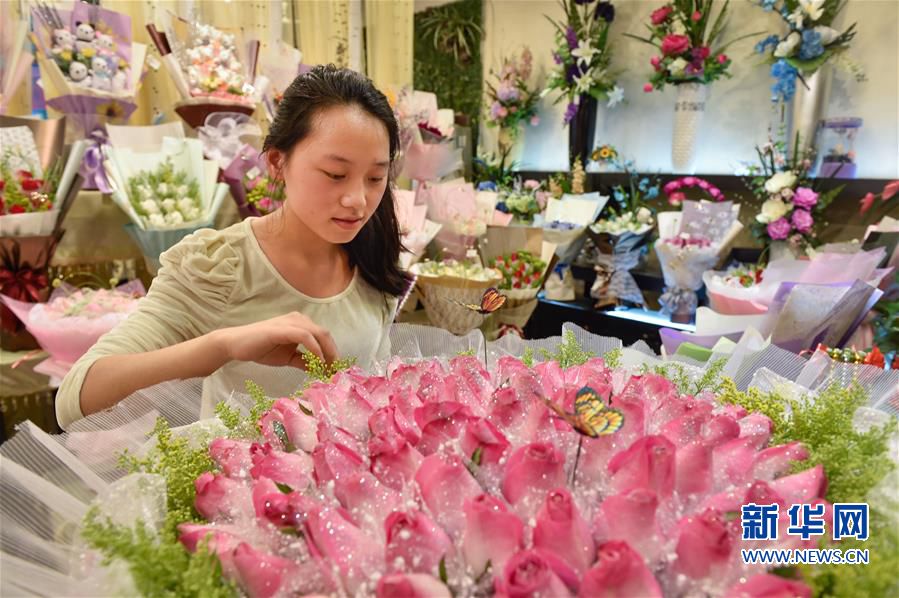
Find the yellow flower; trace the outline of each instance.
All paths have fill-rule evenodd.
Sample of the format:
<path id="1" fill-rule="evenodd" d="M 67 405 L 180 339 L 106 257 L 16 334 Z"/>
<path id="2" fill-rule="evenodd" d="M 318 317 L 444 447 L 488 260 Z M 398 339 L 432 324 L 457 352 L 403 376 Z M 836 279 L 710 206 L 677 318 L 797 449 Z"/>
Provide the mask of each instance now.
<path id="1" fill-rule="evenodd" d="M 60 53 L 60 58 L 66 61 L 71 61 L 72 59 L 72 52 L 68 50 L 67 50 Z"/>
<path id="2" fill-rule="evenodd" d="M 90 47 L 86 47 L 79 51 L 86 58 L 92 58 L 96 52 L 95 48 Z"/>
<path id="3" fill-rule="evenodd" d="M 125 115 L 124 107 L 118 102 L 113 100 L 109 102 L 98 105 L 97 110 L 98 114 L 112 120 L 124 119 Z"/>

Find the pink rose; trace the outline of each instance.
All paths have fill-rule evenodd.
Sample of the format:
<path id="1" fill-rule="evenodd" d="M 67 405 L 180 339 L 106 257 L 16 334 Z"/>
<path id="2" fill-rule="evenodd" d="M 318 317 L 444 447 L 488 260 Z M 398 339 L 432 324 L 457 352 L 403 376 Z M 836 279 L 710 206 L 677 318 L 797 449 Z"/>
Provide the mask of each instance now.
<path id="1" fill-rule="evenodd" d="M 504 502 L 497 498 L 486 494 L 482 494 L 465 502 L 465 530 L 463 535 L 462 550 L 467 564 L 477 573 L 484 571 L 488 562 L 492 563 L 493 572 L 501 571 L 506 561 L 523 547 L 524 525 L 514 513 L 509 512 Z"/>
<path id="2" fill-rule="evenodd" d="M 451 594 L 448 588 L 439 580 L 429 575 L 421 574 L 396 574 L 389 574 L 381 577 L 376 588 L 376 598 L 451 598 Z"/>
<path id="3" fill-rule="evenodd" d="M 505 436 L 492 424 L 486 419 L 479 418 L 470 420 L 466 425 L 461 441 L 461 447 L 465 455 L 469 458 L 473 458 L 474 453 L 480 449 L 480 465 L 497 464 L 508 449 L 510 445 Z"/>
<path id="4" fill-rule="evenodd" d="M 371 472 L 363 470 L 339 476 L 333 481 L 335 497 L 353 516 L 355 522 L 364 529 L 373 533 L 381 532 L 382 523 L 389 514 L 402 507 L 403 499 L 400 492 L 379 482 Z"/>
<path id="5" fill-rule="evenodd" d="M 289 495 L 282 492 L 273 481 L 267 478 L 262 478 L 253 481 L 252 490 L 252 501 L 257 518 L 266 520 L 280 528 L 296 528 L 301 522 L 293 508 Z"/>
<path id="6" fill-rule="evenodd" d="M 501 575 L 495 576 L 495 588 L 497 596 L 504 596 L 510 598 L 564 598 L 572 595 L 565 584 L 555 572 L 544 554 L 535 550 L 527 550 L 516 553 L 506 564 Z"/>
<path id="7" fill-rule="evenodd" d="M 609 462 L 608 470 L 612 475 L 612 485 L 620 493 L 636 488 L 649 488 L 662 498 L 672 495 L 675 483 L 675 468 L 676 450 L 674 445 L 663 436 L 645 436 L 635 442 L 627 449 L 619 453 Z"/>
<path id="8" fill-rule="evenodd" d="M 661 7 L 652 12 L 651 17 L 651 21 L 653 25 L 657 26 L 665 22 L 673 11 L 673 7 L 668 5 Z"/>
<path id="9" fill-rule="evenodd" d="M 348 513 L 343 509 L 323 506 L 308 498 L 296 494 L 291 496 L 295 511 L 307 514 L 303 530 L 314 556 L 321 561 L 326 570 L 337 569 L 347 592 L 352 595 L 369 579 L 371 572 L 382 568 L 384 563 L 384 548 L 383 543 L 375 539 L 371 533 L 364 531 L 353 524 Z"/>
<path id="10" fill-rule="evenodd" d="M 668 182 L 664 185 L 663 190 L 665 194 L 669 195 L 683 187 L 684 185 L 683 181 L 679 179 Z"/>
<path id="11" fill-rule="evenodd" d="M 662 57 L 658 56 L 653 56 L 650 60 L 650 62 L 653 67 L 656 71 L 659 71 L 661 67 Z"/>
<path id="12" fill-rule="evenodd" d="M 808 209 L 810 209 L 816 205 L 819 198 L 819 194 L 810 188 L 804 187 L 798 187 L 792 197 L 792 203 L 797 207 Z"/>
<path id="13" fill-rule="evenodd" d="M 728 598 L 811 598 L 812 593 L 810 588 L 799 581 L 794 581 L 778 575 L 770 574 L 758 574 L 741 583 L 734 586 L 727 593 Z"/>
<path id="14" fill-rule="evenodd" d="M 690 38 L 684 35 L 674 34 L 669 34 L 664 37 L 661 44 L 661 50 L 664 55 L 669 56 L 676 56 L 682 54 L 688 50 L 690 46 Z"/>
<path id="15" fill-rule="evenodd" d="M 653 85 L 650 83 L 646 83 L 645 85 L 644 83 L 643 91 L 646 93 L 651 93 L 653 90 Z"/>
<path id="16" fill-rule="evenodd" d="M 529 122 L 532 127 L 535 127 L 539 125 L 540 121 L 539 116 L 535 115 L 531 117 Z"/>
<path id="17" fill-rule="evenodd" d="M 645 488 L 636 488 L 628 492 L 610 496 L 604 499 L 594 519 L 594 528 L 597 539 L 608 540 L 626 540 L 648 555 L 659 548 L 654 540 L 656 532 L 656 512 L 659 504 L 655 493 Z"/>
<path id="18" fill-rule="evenodd" d="M 771 488 L 783 497 L 787 504 L 811 503 L 813 500 L 824 496 L 827 488 L 827 481 L 823 466 L 819 464 L 815 467 L 789 476 L 779 478 L 770 483 Z"/>
<path id="19" fill-rule="evenodd" d="M 414 479 L 424 457 L 413 447 L 405 441 L 398 450 L 393 450 L 392 445 L 384 445 L 376 451 L 370 449 L 371 471 L 380 482 L 393 489 L 400 491 L 410 482 Z"/>
<path id="20" fill-rule="evenodd" d="M 283 450 L 289 450 L 289 447 L 283 445 L 282 438 L 278 430 L 283 430 L 290 444 L 306 452 L 312 452 L 317 442 L 317 423 L 316 419 L 303 413 L 298 402 L 293 399 L 281 398 L 276 400 L 272 407 L 258 422 L 263 435 L 269 443 Z"/>
<path id="21" fill-rule="evenodd" d="M 533 539 L 534 547 L 554 554 L 564 559 L 581 575 L 588 569 L 595 559 L 595 545 L 588 525 L 581 515 L 569 492 L 564 489 L 557 489 L 548 493 L 544 504 L 537 516 Z"/>
<path id="22" fill-rule="evenodd" d="M 552 443 L 534 443 L 521 447 L 512 453 L 507 463 L 502 485 L 503 494 L 522 516 L 530 517 L 539 509 L 547 492 L 566 485 L 564 466 L 565 462 L 563 454 Z"/>
<path id="23" fill-rule="evenodd" d="M 227 476 L 237 478 L 246 476 L 252 466 L 252 461 L 250 451 L 251 443 L 223 438 L 216 438 L 209 446 L 209 452 L 211 457 Z"/>
<path id="24" fill-rule="evenodd" d="M 891 181 L 890 183 L 886 184 L 881 194 L 882 201 L 886 201 L 898 193 L 899 193 L 899 181 Z"/>
<path id="25" fill-rule="evenodd" d="M 540 182 L 533 179 L 529 179 L 524 181 L 523 185 L 525 189 L 532 190 L 536 189 L 540 187 Z"/>
<path id="26" fill-rule="evenodd" d="M 252 546 L 246 543 L 241 543 L 233 552 L 233 561 L 242 587 L 251 598 L 267 598 L 275 595 L 290 583 L 291 577 L 296 569 L 296 564 L 290 560 L 255 550 Z"/>
<path id="27" fill-rule="evenodd" d="M 633 549 L 626 541 L 610 541 L 599 546 L 597 563 L 587 571 L 583 578 L 578 596 L 594 598 L 625 598 L 629 597 L 654 598 L 661 598 L 662 592 L 653 574 L 647 567 L 641 554 Z"/>
<path id="28" fill-rule="evenodd" d="M 217 556 L 222 567 L 222 573 L 228 579 L 237 579 L 237 573 L 233 561 L 233 551 L 241 541 L 237 534 L 236 528 L 217 524 L 213 525 L 205 525 L 186 523 L 178 524 L 179 540 L 188 552 L 194 553 L 204 540 L 206 549 Z"/>
<path id="29" fill-rule="evenodd" d="M 673 206 L 681 206 L 682 202 L 686 200 L 686 196 L 683 192 L 677 191 L 668 195 L 668 203 Z"/>
<path id="30" fill-rule="evenodd" d="M 728 563 L 735 543 L 735 535 L 732 528 L 728 526 L 723 513 L 710 509 L 699 515 L 687 517 L 678 523 L 679 534 L 676 548 L 677 558 L 676 564 L 677 570 L 694 579 L 700 579 L 713 574 L 713 570 Z"/>
<path id="31" fill-rule="evenodd" d="M 681 179 L 681 183 L 685 186 L 696 186 L 700 179 L 692 176 L 686 176 Z"/>
<path id="32" fill-rule="evenodd" d="M 197 512 L 209 521 L 232 518 L 248 508 L 252 503 L 251 495 L 248 487 L 241 483 L 224 475 L 216 475 L 210 472 L 205 472 L 194 481 L 196 495 L 194 504 Z"/>
<path id="33" fill-rule="evenodd" d="M 357 438 L 366 439 L 368 434 L 368 419 L 376 408 L 360 392 L 355 386 L 348 385 L 344 388 L 336 385 L 315 384 L 303 392 L 304 398 L 309 401 L 315 416 L 320 420 L 340 422 L 340 426 Z"/>
<path id="34" fill-rule="evenodd" d="M 718 63 L 723 65 L 727 63 L 730 59 L 724 54 L 719 54 L 716 59 Z"/>
<path id="35" fill-rule="evenodd" d="M 465 526 L 465 517 L 463 507 L 466 500 L 482 494 L 482 490 L 458 456 L 435 454 L 425 458 L 415 477 L 421 491 L 422 498 L 440 526 L 454 538 L 461 534 Z"/>
<path id="36" fill-rule="evenodd" d="M 805 234 L 811 231 L 814 224 L 814 220 L 811 214 L 807 210 L 801 209 L 795 209 L 792 214 L 791 218 L 791 222 L 794 228 L 800 233 Z"/>
<path id="37" fill-rule="evenodd" d="M 458 438 L 465 424 L 471 416 L 470 410 L 464 404 L 457 402 L 445 401 L 437 403 L 427 403 L 415 411 L 415 420 L 422 432 L 421 439 L 416 447 L 423 455 L 429 455 L 437 451 L 442 444 Z"/>
<path id="38" fill-rule="evenodd" d="M 866 212 L 870 209 L 874 202 L 876 197 L 873 193 L 869 192 L 860 200 L 860 213 L 864 214 Z"/>
<path id="39" fill-rule="evenodd" d="M 754 463 L 753 478 L 770 481 L 789 472 L 795 461 L 801 461 L 807 459 L 809 454 L 806 448 L 799 441 L 767 448 L 761 451 L 757 456 Z"/>
<path id="40" fill-rule="evenodd" d="M 691 19 L 695 22 L 699 22 L 702 18 L 702 13 L 697 10 L 692 14 Z"/>
<path id="41" fill-rule="evenodd" d="M 368 426 L 373 438 L 369 441 L 369 447 L 379 451 L 387 450 L 382 443 L 389 443 L 393 445 L 390 450 L 398 450 L 404 442 L 417 443 L 420 438 L 420 431 L 414 420 L 406 416 L 403 410 L 394 405 L 389 406 L 379 409 L 369 418 Z"/>
<path id="42" fill-rule="evenodd" d="M 284 484 L 295 490 L 304 490 L 312 480 L 311 476 L 313 469 L 313 459 L 303 452 L 288 453 L 273 449 L 269 443 L 262 445 L 254 443 L 251 448 L 251 453 L 253 464 L 250 473 L 253 479 L 257 479 L 261 477 L 266 477 L 276 482 Z"/>
<path id="43" fill-rule="evenodd" d="M 770 238 L 774 240 L 783 240 L 788 237 L 792 229 L 790 222 L 786 218 L 782 217 L 772 222 L 767 225 L 767 232 Z"/>
<path id="44" fill-rule="evenodd" d="M 314 475 L 316 483 L 320 486 L 334 480 L 338 477 L 365 470 L 363 460 L 355 451 L 339 443 L 327 441 L 319 444 L 313 452 L 312 459 L 314 466 Z"/>
<path id="45" fill-rule="evenodd" d="M 383 523 L 386 536 L 385 557 L 389 569 L 422 573 L 437 574 L 440 561 L 444 558 L 450 559 L 453 552 L 453 542 L 446 533 L 422 511 L 401 512 L 397 511 L 390 514 Z"/>

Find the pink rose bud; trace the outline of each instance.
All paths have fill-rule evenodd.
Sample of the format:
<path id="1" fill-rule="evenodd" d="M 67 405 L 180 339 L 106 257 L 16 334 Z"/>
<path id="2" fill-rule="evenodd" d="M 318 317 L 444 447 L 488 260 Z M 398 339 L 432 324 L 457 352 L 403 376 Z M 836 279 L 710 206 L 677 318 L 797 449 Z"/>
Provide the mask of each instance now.
<path id="1" fill-rule="evenodd" d="M 609 597 L 614 596 L 639 596 L 643 598 L 662 598 L 662 592 L 653 574 L 645 564 L 643 556 L 624 541 L 609 541 L 599 547 L 597 563 L 584 575 L 579 594 L 585 596 Z"/>
<path id="2" fill-rule="evenodd" d="M 276 482 L 285 484 L 296 490 L 303 490 L 312 482 L 313 460 L 307 453 L 300 452 L 288 453 L 274 449 L 267 443 L 263 445 L 254 442 L 251 448 L 253 466 L 250 470 L 250 475 L 255 479 L 266 477 Z"/>
<path id="3" fill-rule="evenodd" d="M 438 524 L 452 536 L 456 537 L 461 534 L 465 527 L 465 514 L 463 509 L 465 501 L 481 494 L 482 490 L 459 457 L 452 455 L 433 454 L 425 458 L 418 471 L 415 478 L 421 492 L 422 498 Z"/>
<path id="4" fill-rule="evenodd" d="M 250 544 L 242 543 L 234 550 L 233 557 L 234 565 L 237 571 L 241 586 L 251 598 L 267 598 L 277 595 L 282 588 L 288 584 L 297 567 L 292 560 L 259 551 L 253 548 Z"/>
<path id="5" fill-rule="evenodd" d="M 729 59 L 725 54 L 719 54 L 717 57 L 717 62 L 722 65 L 726 63 Z"/>
<path id="6" fill-rule="evenodd" d="M 534 547 L 554 554 L 562 558 L 581 575 L 588 569 L 595 559 L 595 545 L 588 525 L 581 515 L 569 492 L 561 488 L 548 492 L 543 506 L 537 516 L 537 521 L 534 531 Z"/>
<path id="7" fill-rule="evenodd" d="M 474 453 L 480 450 L 479 465 L 497 464 L 510 445 L 507 439 L 495 426 L 485 419 L 471 419 L 466 426 L 461 441 L 461 447 L 467 457 L 473 458 Z"/>
<path id="8" fill-rule="evenodd" d="M 626 492 L 635 488 L 650 488 L 661 498 L 670 496 L 674 489 L 675 479 L 675 458 L 676 450 L 674 444 L 662 436 L 645 436 L 635 442 L 627 449 L 615 455 L 609 463 L 608 470 L 612 476 L 612 485 L 620 492 Z"/>
<path id="9" fill-rule="evenodd" d="M 644 93 L 651 93 L 653 90 L 653 85 L 650 83 L 646 83 L 643 88 Z"/>
<path id="10" fill-rule="evenodd" d="M 700 579 L 714 574 L 717 569 L 724 566 L 729 562 L 736 543 L 736 534 L 733 527 L 729 525 L 723 513 L 710 509 L 700 514 L 684 518 L 678 524 L 679 535 L 676 547 L 677 560 L 675 566 L 678 571 L 694 579 Z"/>
<path id="11" fill-rule="evenodd" d="M 376 589 L 376 598 L 451 598 L 451 594 L 447 586 L 437 579 L 429 575 L 421 574 L 401 574 L 397 573 L 381 576 Z"/>
<path id="12" fill-rule="evenodd" d="M 507 560 L 523 547 L 524 525 L 516 515 L 509 511 L 505 503 L 498 498 L 487 494 L 482 494 L 465 502 L 465 530 L 463 535 L 462 550 L 466 562 L 476 573 L 485 570 L 488 562 L 492 564 L 493 571 L 501 571 Z"/>
<path id="13" fill-rule="evenodd" d="M 510 457 L 506 465 L 506 470 L 502 486 L 503 494 L 522 516 L 530 517 L 540 508 L 548 491 L 565 486 L 564 455 L 552 443 L 535 443 L 520 447 Z"/>
<path id="14" fill-rule="evenodd" d="M 694 22 L 698 22 L 702 19 L 702 15 L 700 11 L 699 12 L 698 10 L 693 13 L 691 18 Z"/>
<path id="15" fill-rule="evenodd" d="M 422 511 L 402 512 L 397 511 L 389 514 L 384 522 L 386 538 L 386 559 L 388 568 L 419 573 L 438 574 L 439 563 L 444 557 L 449 558 L 454 551 L 452 541 L 443 530 Z"/>
<path id="16" fill-rule="evenodd" d="M 240 482 L 223 475 L 216 475 L 210 472 L 206 472 L 195 480 L 195 508 L 203 517 L 210 521 L 233 518 L 243 511 L 248 509 L 252 502 L 249 488 Z"/>
<path id="17" fill-rule="evenodd" d="M 810 588 L 802 582 L 788 579 L 779 575 L 765 573 L 756 575 L 733 587 L 725 594 L 734 598 L 811 598 L 812 592 Z"/>
<path id="18" fill-rule="evenodd" d="M 232 477 L 239 478 L 247 475 L 252 465 L 252 461 L 250 452 L 251 442 L 237 441 L 224 438 L 216 438 L 209 446 L 209 452 L 211 457 L 228 477 Z"/>
<path id="19" fill-rule="evenodd" d="M 554 570 L 548 559 L 546 554 L 535 550 L 520 551 L 508 561 L 501 574 L 495 577 L 495 587 L 497 594 L 511 598 L 527 598 L 532 597 L 555 598 L 565 598 L 573 595 Z"/>
<path id="20" fill-rule="evenodd" d="M 315 417 L 304 414 L 297 400 L 288 398 L 281 398 L 276 400 L 271 409 L 265 413 L 258 423 L 266 440 L 275 446 L 284 450 L 288 447 L 283 445 L 282 439 L 278 431 L 283 429 L 290 444 L 297 448 L 310 453 L 317 443 L 317 422 Z M 279 426 L 274 422 L 278 422 Z"/>

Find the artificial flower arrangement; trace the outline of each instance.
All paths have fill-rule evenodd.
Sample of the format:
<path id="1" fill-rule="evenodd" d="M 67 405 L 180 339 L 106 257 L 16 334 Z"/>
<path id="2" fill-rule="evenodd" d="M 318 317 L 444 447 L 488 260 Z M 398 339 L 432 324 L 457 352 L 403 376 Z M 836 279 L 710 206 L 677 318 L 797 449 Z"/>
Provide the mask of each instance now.
<path id="1" fill-rule="evenodd" d="M 245 175 L 243 183 L 247 193 L 247 202 L 259 211 L 262 216 L 275 211 L 281 207 L 286 198 L 284 182 L 280 179 L 276 179 L 258 170 L 251 170 Z"/>
<path id="2" fill-rule="evenodd" d="M 498 84 L 487 83 L 487 101 L 489 105 L 486 118 L 486 124 L 491 127 L 498 127 L 502 133 L 507 132 L 513 142 L 519 133 L 521 123 L 526 123 L 532 126 L 538 126 L 537 106 L 539 99 L 538 90 L 529 86 L 528 82 L 532 73 L 532 54 L 529 48 L 525 47 L 519 58 L 509 57 L 503 59 L 503 66 L 496 76 Z"/>
<path id="3" fill-rule="evenodd" d="M 773 100 L 789 101 L 795 93 L 797 77 L 803 82 L 829 61 L 844 66 L 861 82 L 865 78 L 863 70 L 844 55 L 856 33 L 855 24 L 851 25 L 842 33 L 831 27 L 848 0 L 755 0 L 767 12 L 775 11 L 783 18 L 789 29 L 785 36 L 770 35 L 755 46 L 755 52 L 764 56 L 771 65 L 771 76 L 776 80 L 771 89 Z"/>
<path id="4" fill-rule="evenodd" d="M 761 207 L 752 224 L 753 234 L 767 246 L 773 241 L 786 241 L 797 251 L 804 251 L 808 248 L 817 245 L 817 232 L 824 225 L 823 216 L 826 209 L 841 192 L 845 185 L 840 185 L 828 191 L 819 191 L 819 180 L 811 179 L 810 172 L 813 164 L 811 149 L 798 149 L 788 154 L 783 140 L 769 139 L 769 143 L 757 148 L 759 162 L 748 167 L 749 177 L 747 184 L 757 200 L 761 202 Z M 802 148 L 798 134 L 793 148 Z"/>
<path id="5" fill-rule="evenodd" d="M 201 23 L 192 23 L 190 27 L 190 37 L 178 57 L 186 76 L 191 96 L 217 98 L 229 101 L 247 102 L 252 100 L 254 89 L 249 79 L 247 69 L 242 63 L 235 35 L 221 30 L 209 24 Z"/>
<path id="6" fill-rule="evenodd" d="M 626 35 L 657 48 L 661 54 L 650 58 L 654 72 L 644 87 L 645 92 L 662 89 L 667 85 L 677 85 L 685 83 L 709 84 L 723 77 L 731 78 L 729 69 L 733 61 L 724 53 L 730 45 L 740 40 L 757 34 L 742 36 L 724 44 L 720 38 L 727 24 L 729 2 L 724 3 L 717 15 L 713 17 L 713 0 L 675 0 L 652 12 L 650 19 L 652 24 L 647 26 L 651 36 L 644 38 L 630 34 Z"/>
<path id="7" fill-rule="evenodd" d="M 248 402 L 219 404 L 214 429 L 174 431 L 160 418 L 147 453 L 124 455 L 119 464 L 127 473 L 87 509 L 79 510 L 85 543 L 109 561 L 123 562 L 132 593 L 146 595 L 262 596 L 328 594 L 446 598 L 453 596 L 597 596 L 609 594 L 658 598 L 664 595 L 807 596 L 820 593 L 887 595 L 895 580 L 896 552 L 889 484 L 896 467 L 889 450 L 896 419 L 870 409 L 863 383 L 846 389 L 834 384 L 812 392 L 762 370 L 745 392 L 720 374 L 723 361 L 699 370 L 638 355 L 640 366 L 622 366 L 621 349 L 598 357 L 579 347 L 569 332 L 564 342 L 537 364 L 531 347 L 522 358 L 500 357 L 487 369 L 471 355 L 391 363 L 383 377 L 368 376 L 357 368 L 337 373 L 310 357 L 315 381 L 296 398 L 269 399 L 252 383 Z M 808 537 L 790 531 L 785 505 L 806 504 L 829 514 L 836 503 L 870 502 L 868 539 L 833 539 L 832 515 L 826 516 L 826 535 Z M 740 549 L 746 546 L 788 550 L 819 547 L 870 548 L 871 562 L 863 568 L 840 565 L 795 566 L 773 573 L 772 566 L 743 564 Z M 753 526 L 741 506 L 752 503 L 781 505 L 774 539 L 747 543 L 741 536 Z M 113 491 L 148 505 L 124 515 Z M 575 397 L 594 408 L 589 416 L 574 407 Z M 92 578 L 110 574 L 94 568 Z"/>
<path id="8" fill-rule="evenodd" d="M 606 101 L 608 107 L 613 107 L 623 101 L 624 91 L 616 82 L 617 74 L 611 70 L 610 28 L 615 15 L 615 8 L 610 1 L 576 0 L 561 0 L 560 5 L 565 15 L 565 21 L 550 20 L 555 28 L 556 48 L 553 53 L 553 59 L 557 66 L 549 76 L 543 94 L 559 92 L 556 103 L 564 99 L 568 102 L 564 116 L 564 124 L 568 124 L 575 118 L 585 97 Z"/>
<path id="9" fill-rule="evenodd" d="M 176 170 L 172 162 L 166 159 L 155 170 L 143 171 L 128 179 L 128 196 L 134 209 L 147 228 L 176 228 L 197 221 L 201 215 L 201 204 L 199 194 L 199 186 L 196 180 L 183 171 Z"/>
<path id="10" fill-rule="evenodd" d="M 754 264 L 746 265 L 742 264 L 727 271 L 724 275 L 720 277 L 720 281 L 725 285 L 734 288 L 750 288 L 759 284 L 763 281 L 764 273 L 764 267 Z"/>

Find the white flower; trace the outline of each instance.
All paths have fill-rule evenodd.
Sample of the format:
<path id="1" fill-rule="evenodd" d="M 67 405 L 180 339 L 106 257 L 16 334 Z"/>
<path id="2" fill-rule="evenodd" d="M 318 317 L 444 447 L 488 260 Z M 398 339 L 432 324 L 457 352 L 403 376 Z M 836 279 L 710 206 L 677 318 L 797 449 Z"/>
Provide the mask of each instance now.
<path id="1" fill-rule="evenodd" d="M 585 94 L 589 92 L 591 87 L 593 86 L 594 82 L 591 72 L 587 72 L 580 77 L 575 78 L 576 88 L 577 94 Z"/>
<path id="2" fill-rule="evenodd" d="M 826 46 L 832 43 L 840 34 L 838 31 L 832 28 L 824 26 L 818 26 L 813 29 L 821 36 L 820 40 L 822 45 Z"/>
<path id="3" fill-rule="evenodd" d="M 149 224 L 153 227 L 164 227 L 166 224 L 165 218 L 160 214 L 151 214 L 149 217 Z"/>
<path id="4" fill-rule="evenodd" d="M 153 191 L 148 185 L 142 185 L 138 187 L 138 192 L 140 196 L 143 200 L 151 200 L 155 197 Z"/>
<path id="5" fill-rule="evenodd" d="M 793 189 L 789 187 L 782 189 L 780 193 L 781 197 L 785 200 L 789 200 L 793 197 L 794 193 Z"/>
<path id="6" fill-rule="evenodd" d="M 159 206 L 155 201 L 151 200 L 145 200 L 140 202 L 140 206 L 144 212 L 151 215 L 159 213 Z"/>
<path id="7" fill-rule="evenodd" d="M 175 211 L 177 207 L 177 202 L 173 199 L 169 198 L 162 201 L 161 205 L 164 211 L 167 214 L 171 213 Z"/>
<path id="8" fill-rule="evenodd" d="M 175 211 L 170 213 L 166 214 L 165 219 L 166 224 L 171 225 L 176 225 L 180 224 L 184 222 L 184 218 L 180 212 Z"/>
<path id="9" fill-rule="evenodd" d="M 640 224 L 648 224 L 652 222 L 652 214 L 650 210 L 645 207 L 641 207 L 638 211 L 636 216 L 637 220 Z"/>
<path id="10" fill-rule="evenodd" d="M 598 53 L 599 51 L 591 46 L 589 40 L 578 40 L 578 47 L 571 51 L 571 55 L 578 58 L 578 65 L 588 66 L 592 60 L 594 55 Z"/>
<path id="11" fill-rule="evenodd" d="M 768 223 L 777 220 L 787 214 L 789 211 L 787 204 L 780 199 L 776 198 L 772 198 L 763 203 L 760 214 L 755 218 L 762 223 Z"/>
<path id="12" fill-rule="evenodd" d="M 607 107 L 611 108 L 615 106 L 620 103 L 623 99 L 624 95 L 624 90 L 620 86 L 616 85 L 608 93 L 608 98 Z"/>
<path id="13" fill-rule="evenodd" d="M 825 0 L 799 0 L 799 4 L 802 10 L 813 22 L 818 20 L 823 16 Z"/>
<path id="14" fill-rule="evenodd" d="M 168 184 L 163 182 L 164 183 L 159 183 L 157 186 L 157 193 L 162 196 L 166 195 L 170 192 L 169 186 Z"/>
<path id="15" fill-rule="evenodd" d="M 181 197 L 186 197 L 190 188 L 186 185 L 179 185 L 175 190 L 175 195 Z"/>
<path id="16" fill-rule="evenodd" d="M 677 58 L 669 65 L 669 70 L 672 75 L 678 76 L 683 74 L 685 69 L 689 63 L 682 58 Z"/>
<path id="17" fill-rule="evenodd" d="M 765 190 L 770 194 L 775 194 L 787 187 L 791 188 L 797 183 L 797 177 L 793 172 L 789 171 L 775 173 L 769 180 L 765 182 Z"/>
<path id="18" fill-rule="evenodd" d="M 780 58 L 791 56 L 795 51 L 797 47 L 801 42 L 801 35 L 797 32 L 793 30 L 786 39 L 778 44 L 774 52 L 774 56 Z"/>
<path id="19" fill-rule="evenodd" d="M 182 199 L 178 200 L 177 204 L 178 208 L 181 212 L 185 214 L 189 211 L 193 210 L 195 207 L 194 202 L 189 198 L 185 197 Z"/>
<path id="20" fill-rule="evenodd" d="M 183 212 L 184 217 L 186 221 L 190 222 L 196 220 L 200 218 L 200 211 L 196 208 L 192 208 L 188 210 Z"/>

